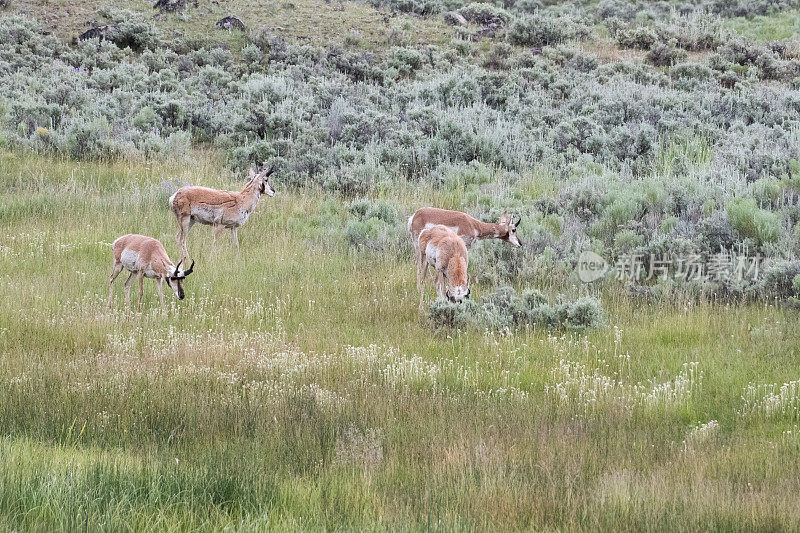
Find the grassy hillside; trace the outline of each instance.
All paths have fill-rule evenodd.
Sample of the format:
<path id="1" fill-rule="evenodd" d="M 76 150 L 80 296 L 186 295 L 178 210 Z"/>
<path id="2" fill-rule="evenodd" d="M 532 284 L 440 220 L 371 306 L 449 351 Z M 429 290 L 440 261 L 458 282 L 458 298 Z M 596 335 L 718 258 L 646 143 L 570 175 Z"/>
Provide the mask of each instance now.
<path id="1" fill-rule="evenodd" d="M 130 0 L 111 3 L 104 1 L 75 2 L 69 1 L 43 1 L 14 0 L 7 9 L 11 13 L 23 14 L 41 20 L 47 29 L 63 39 L 72 39 L 93 26 L 110 22 L 98 12 L 110 5 L 120 9 L 126 9 L 155 21 L 166 39 L 179 36 L 202 40 L 207 46 L 214 43 L 240 48 L 245 41 L 244 35 L 239 30 L 224 30 L 216 27 L 214 23 L 227 16 L 235 16 L 244 22 L 247 31 L 266 28 L 277 35 L 296 42 L 314 44 L 341 44 L 348 40 L 365 49 L 383 48 L 400 38 L 416 45 L 439 44 L 448 41 L 453 31 L 440 20 L 415 18 L 372 8 L 361 3 L 347 1 L 299 0 L 280 2 L 262 2 L 255 0 L 238 0 L 227 2 L 202 1 L 196 4 L 189 2 L 178 12 L 162 12 L 154 10 L 150 2 Z"/>

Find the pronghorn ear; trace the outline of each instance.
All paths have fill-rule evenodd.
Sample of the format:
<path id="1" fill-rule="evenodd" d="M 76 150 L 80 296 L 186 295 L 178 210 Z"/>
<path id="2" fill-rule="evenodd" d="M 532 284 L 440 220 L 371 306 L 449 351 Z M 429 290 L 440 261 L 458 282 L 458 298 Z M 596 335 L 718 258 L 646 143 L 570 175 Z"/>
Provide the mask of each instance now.
<path id="1" fill-rule="evenodd" d="M 499 220 L 500 224 L 507 224 L 508 220 L 507 212 L 504 211 L 501 215 Z"/>
<path id="2" fill-rule="evenodd" d="M 256 175 L 256 174 L 255 170 L 251 167 L 249 170 L 248 175 L 248 181 L 252 180 Z"/>

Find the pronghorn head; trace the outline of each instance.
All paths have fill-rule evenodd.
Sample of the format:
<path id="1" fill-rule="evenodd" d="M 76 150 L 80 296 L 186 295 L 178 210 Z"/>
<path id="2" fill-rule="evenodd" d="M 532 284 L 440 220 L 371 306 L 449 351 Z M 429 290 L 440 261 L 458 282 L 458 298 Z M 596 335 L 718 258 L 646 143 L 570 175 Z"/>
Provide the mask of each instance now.
<path id="1" fill-rule="evenodd" d="M 249 170 L 248 181 L 253 183 L 258 187 L 260 194 L 265 194 L 272 197 L 276 194 L 269 182 L 269 177 L 275 171 L 275 166 L 273 165 L 266 169 L 262 170 L 260 173 L 256 173 L 252 168 Z"/>
<path id="2" fill-rule="evenodd" d="M 500 239 L 508 242 L 515 246 L 520 247 L 521 243 L 516 233 L 517 228 L 522 219 L 519 215 L 516 221 L 508 217 L 507 213 L 505 212 L 500 216 L 499 224 L 505 229 L 505 233 L 501 233 L 499 236 Z"/>
<path id="3" fill-rule="evenodd" d="M 175 270 L 167 280 L 168 285 L 172 288 L 179 300 L 183 300 L 185 298 L 185 294 L 182 285 L 185 278 L 193 272 L 194 260 L 188 270 L 180 270 L 181 261 L 175 266 Z"/>
<path id="4" fill-rule="evenodd" d="M 444 274 L 447 284 L 447 288 L 445 294 L 448 300 L 454 303 L 460 303 L 465 299 L 470 297 L 471 292 L 470 287 L 470 279 L 466 272 L 451 272 L 451 275 Z"/>

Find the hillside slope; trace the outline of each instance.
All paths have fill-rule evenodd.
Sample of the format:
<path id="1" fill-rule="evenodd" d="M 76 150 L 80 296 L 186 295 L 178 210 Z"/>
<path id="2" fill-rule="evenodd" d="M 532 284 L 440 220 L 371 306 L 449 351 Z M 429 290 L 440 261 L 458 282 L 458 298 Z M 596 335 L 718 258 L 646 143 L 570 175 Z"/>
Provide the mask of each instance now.
<path id="1" fill-rule="evenodd" d="M 438 18 L 426 19 L 374 9 L 361 3 L 346 1 L 300 0 L 276 2 L 263 2 L 256 0 L 210 1 L 189 2 L 178 12 L 160 12 L 148 1 L 121 0 L 113 3 L 114 8 L 127 9 L 154 19 L 166 39 L 176 35 L 205 40 L 208 45 L 215 43 L 243 43 L 241 32 L 224 30 L 215 27 L 215 23 L 226 16 L 234 16 L 242 20 L 248 30 L 265 27 L 274 34 L 293 41 L 317 44 L 335 44 L 347 41 L 359 42 L 366 49 L 385 46 L 400 33 L 412 44 L 442 43 L 450 37 L 453 32 Z M 79 35 L 91 27 L 109 22 L 99 12 L 110 3 L 106 0 L 91 0 L 83 2 L 67 0 L 54 3 L 34 0 L 14 0 L 6 10 L 10 13 L 27 15 L 41 21 L 47 29 L 63 39 L 70 39 Z"/>

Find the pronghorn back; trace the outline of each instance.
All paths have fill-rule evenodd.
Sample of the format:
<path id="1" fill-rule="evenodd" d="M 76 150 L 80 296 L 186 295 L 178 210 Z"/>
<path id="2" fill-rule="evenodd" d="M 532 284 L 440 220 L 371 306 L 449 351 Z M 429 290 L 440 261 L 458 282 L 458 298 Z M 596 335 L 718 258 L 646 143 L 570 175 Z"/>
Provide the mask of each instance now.
<path id="1" fill-rule="evenodd" d="M 419 247 L 427 262 L 439 271 L 446 273 L 447 277 L 454 286 L 462 286 L 467 284 L 468 251 L 464 242 L 453 230 L 443 225 L 435 225 L 421 230 L 419 237 Z"/>
<path id="2" fill-rule="evenodd" d="M 191 214 L 191 207 L 194 205 L 203 204 L 215 207 L 227 207 L 235 205 L 241 193 L 236 191 L 232 191 L 218 190 L 206 187 L 198 186 L 186 186 L 181 188 L 170 197 L 169 204 L 171 209 L 176 215 L 185 214 Z"/>
<path id="3" fill-rule="evenodd" d="M 461 212 L 431 207 L 424 207 L 419 209 L 409 218 L 408 227 L 414 241 L 418 239 L 420 234 L 424 229 L 432 227 L 436 225 L 442 225 L 450 229 L 459 235 L 462 236 L 472 233 L 472 224 L 480 222 L 468 215 Z"/>
<path id="4" fill-rule="evenodd" d="M 122 264 L 128 270 L 132 271 L 147 270 L 174 269 L 174 265 L 170 260 L 166 251 L 161 242 L 151 237 L 137 234 L 127 234 L 114 241 L 113 245 L 114 261 Z"/>
<path id="5" fill-rule="evenodd" d="M 496 238 L 510 243 L 515 246 L 521 245 L 515 231 L 520 220 L 515 222 L 503 212 L 498 223 L 482 222 L 462 212 L 430 207 L 423 207 L 416 211 L 409 219 L 408 228 L 412 238 L 412 242 L 416 248 L 420 232 L 435 225 L 442 225 L 452 230 L 462 238 L 469 247 L 477 240 Z"/>

